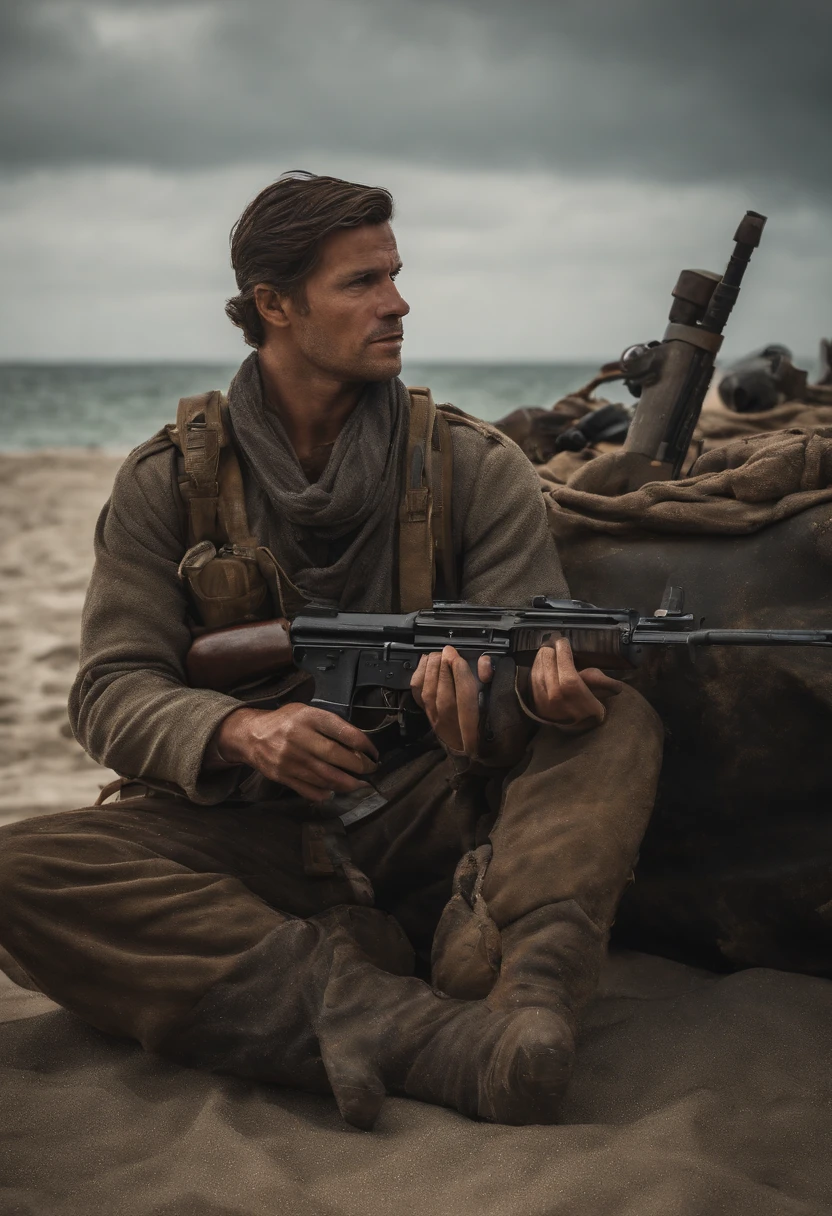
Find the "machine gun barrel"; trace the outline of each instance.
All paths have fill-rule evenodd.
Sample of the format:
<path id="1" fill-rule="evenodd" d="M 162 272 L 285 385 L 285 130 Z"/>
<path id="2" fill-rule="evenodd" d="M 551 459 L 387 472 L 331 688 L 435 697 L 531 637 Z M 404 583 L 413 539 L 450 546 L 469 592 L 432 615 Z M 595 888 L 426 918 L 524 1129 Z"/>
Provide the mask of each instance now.
<path id="1" fill-rule="evenodd" d="M 650 628 L 636 628 L 633 633 L 631 644 L 635 646 L 645 645 L 724 646 L 803 646 L 832 647 L 832 630 L 724 629 L 693 629 L 689 631 L 661 631 Z"/>

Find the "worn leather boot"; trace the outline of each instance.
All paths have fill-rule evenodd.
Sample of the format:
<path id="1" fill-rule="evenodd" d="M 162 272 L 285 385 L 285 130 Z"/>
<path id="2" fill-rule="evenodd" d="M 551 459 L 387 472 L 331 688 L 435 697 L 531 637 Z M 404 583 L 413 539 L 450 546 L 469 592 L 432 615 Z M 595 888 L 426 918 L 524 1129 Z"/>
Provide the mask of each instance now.
<path id="1" fill-rule="evenodd" d="M 631 876 L 653 805 L 661 760 L 663 733 L 658 716 L 639 694 L 627 686 L 609 705 L 604 725 L 578 737 L 542 727 L 532 744 L 525 769 L 506 783 L 502 805 L 487 844 L 464 856 L 456 871 L 453 897 L 445 909 L 434 939 L 431 977 L 436 988 L 460 999 L 482 999 L 493 1010 L 547 1009 L 561 1024 L 561 1043 L 574 1042 L 580 1011 L 595 992 L 609 934 L 619 900 Z"/>
<path id="2" fill-rule="evenodd" d="M 544 1009 L 493 1009 L 482 1002 L 453 1001 L 407 973 L 413 965 L 412 950 L 395 920 L 376 909 L 343 905 L 307 920 L 287 920 L 250 951 L 232 974 L 205 995 L 187 1021 L 155 1047 L 163 1054 L 184 1063 L 317 1092 L 332 1091 L 345 1121 L 364 1129 L 372 1128 L 387 1093 L 406 1095 L 455 1108 L 466 1115 L 507 1123 L 551 1122 L 555 1115 L 552 1097 L 560 1092 L 572 1053 L 571 1041 L 564 1041 L 561 1020 Z"/>

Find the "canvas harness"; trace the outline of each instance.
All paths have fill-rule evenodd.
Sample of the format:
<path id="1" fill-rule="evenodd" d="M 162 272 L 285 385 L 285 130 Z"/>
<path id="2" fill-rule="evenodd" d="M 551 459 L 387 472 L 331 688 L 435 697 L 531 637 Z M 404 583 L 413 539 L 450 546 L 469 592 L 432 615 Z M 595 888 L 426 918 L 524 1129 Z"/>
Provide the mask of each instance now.
<path id="1" fill-rule="evenodd" d="M 279 564 L 279 560 L 252 535 L 247 515 L 242 474 L 227 421 L 228 406 L 221 392 L 214 391 L 180 399 L 176 425 L 167 432 L 181 454 L 179 486 L 186 514 L 189 547 L 179 571 L 190 588 L 204 627 L 218 627 L 262 617 L 267 610 L 267 585 L 280 615 L 292 617 L 306 601 Z M 453 541 L 452 500 L 453 450 L 449 423 L 442 407 L 437 407 L 428 387 L 411 387 L 409 391 L 411 408 L 402 493 L 398 515 L 398 611 L 408 612 L 431 607 L 434 598 L 454 598 L 458 593 L 458 573 Z"/>

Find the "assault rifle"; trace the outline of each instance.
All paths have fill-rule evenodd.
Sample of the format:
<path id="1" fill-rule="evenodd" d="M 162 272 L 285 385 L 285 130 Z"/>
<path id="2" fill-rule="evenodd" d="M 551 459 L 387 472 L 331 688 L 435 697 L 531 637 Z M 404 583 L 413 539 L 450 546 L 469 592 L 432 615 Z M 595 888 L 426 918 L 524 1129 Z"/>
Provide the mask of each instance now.
<path id="1" fill-rule="evenodd" d="M 191 685 L 224 691 L 296 667 L 314 677 L 315 689 L 311 704 L 349 719 L 359 690 L 382 689 L 405 693 L 421 657 L 452 644 L 476 674 L 477 658 L 486 653 L 495 661 L 495 675 L 507 666 L 513 675 L 514 666 L 529 667 L 541 646 L 561 636 L 570 640 L 577 666 L 613 670 L 637 667 L 651 647 L 750 646 L 832 646 L 832 629 L 705 629 L 683 608 L 681 588 L 668 587 L 660 609 L 651 617 L 640 616 L 636 610 L 600 608 L 581 601 L 537 597 L 530 609 L 513 609 L 449 602 L 405 615 L 352 613 L 321 607 L 307 607 L 290 626 L 284 621 L 268 621 L 206 633 L 195 641 L 186 660 Z"/>

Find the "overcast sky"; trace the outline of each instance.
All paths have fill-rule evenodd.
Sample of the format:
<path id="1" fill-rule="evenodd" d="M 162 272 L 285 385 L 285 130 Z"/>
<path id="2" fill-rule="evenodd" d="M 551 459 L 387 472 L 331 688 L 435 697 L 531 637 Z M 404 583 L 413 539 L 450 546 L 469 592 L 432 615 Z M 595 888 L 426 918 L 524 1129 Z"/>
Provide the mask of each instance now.
<path id="1" fill-rule="evenodd" d="M 286 168 L 305 168 L 391 188 L 397 201 L 396 230 L 405 267 L 400 284 L 413 309 L 405 333 L 408 359 L 575 359 L 615 357 L 626 343 L 660 336 L 676 274 L 685 265 L 723 270 L 736 224 L 747 206 L 769 214 L 768 226 L 730 325 L 727 351 L 737 353 L 777 339 L 810 354 L 832 329 L 832 5 L 829 0 L 341 0 L 163 0 L 0 0 L 0 358 L 234 359 L 246 349 L 222 312 L 234 285 L 228 262 L 228 231 L 248 199 Z"/>

